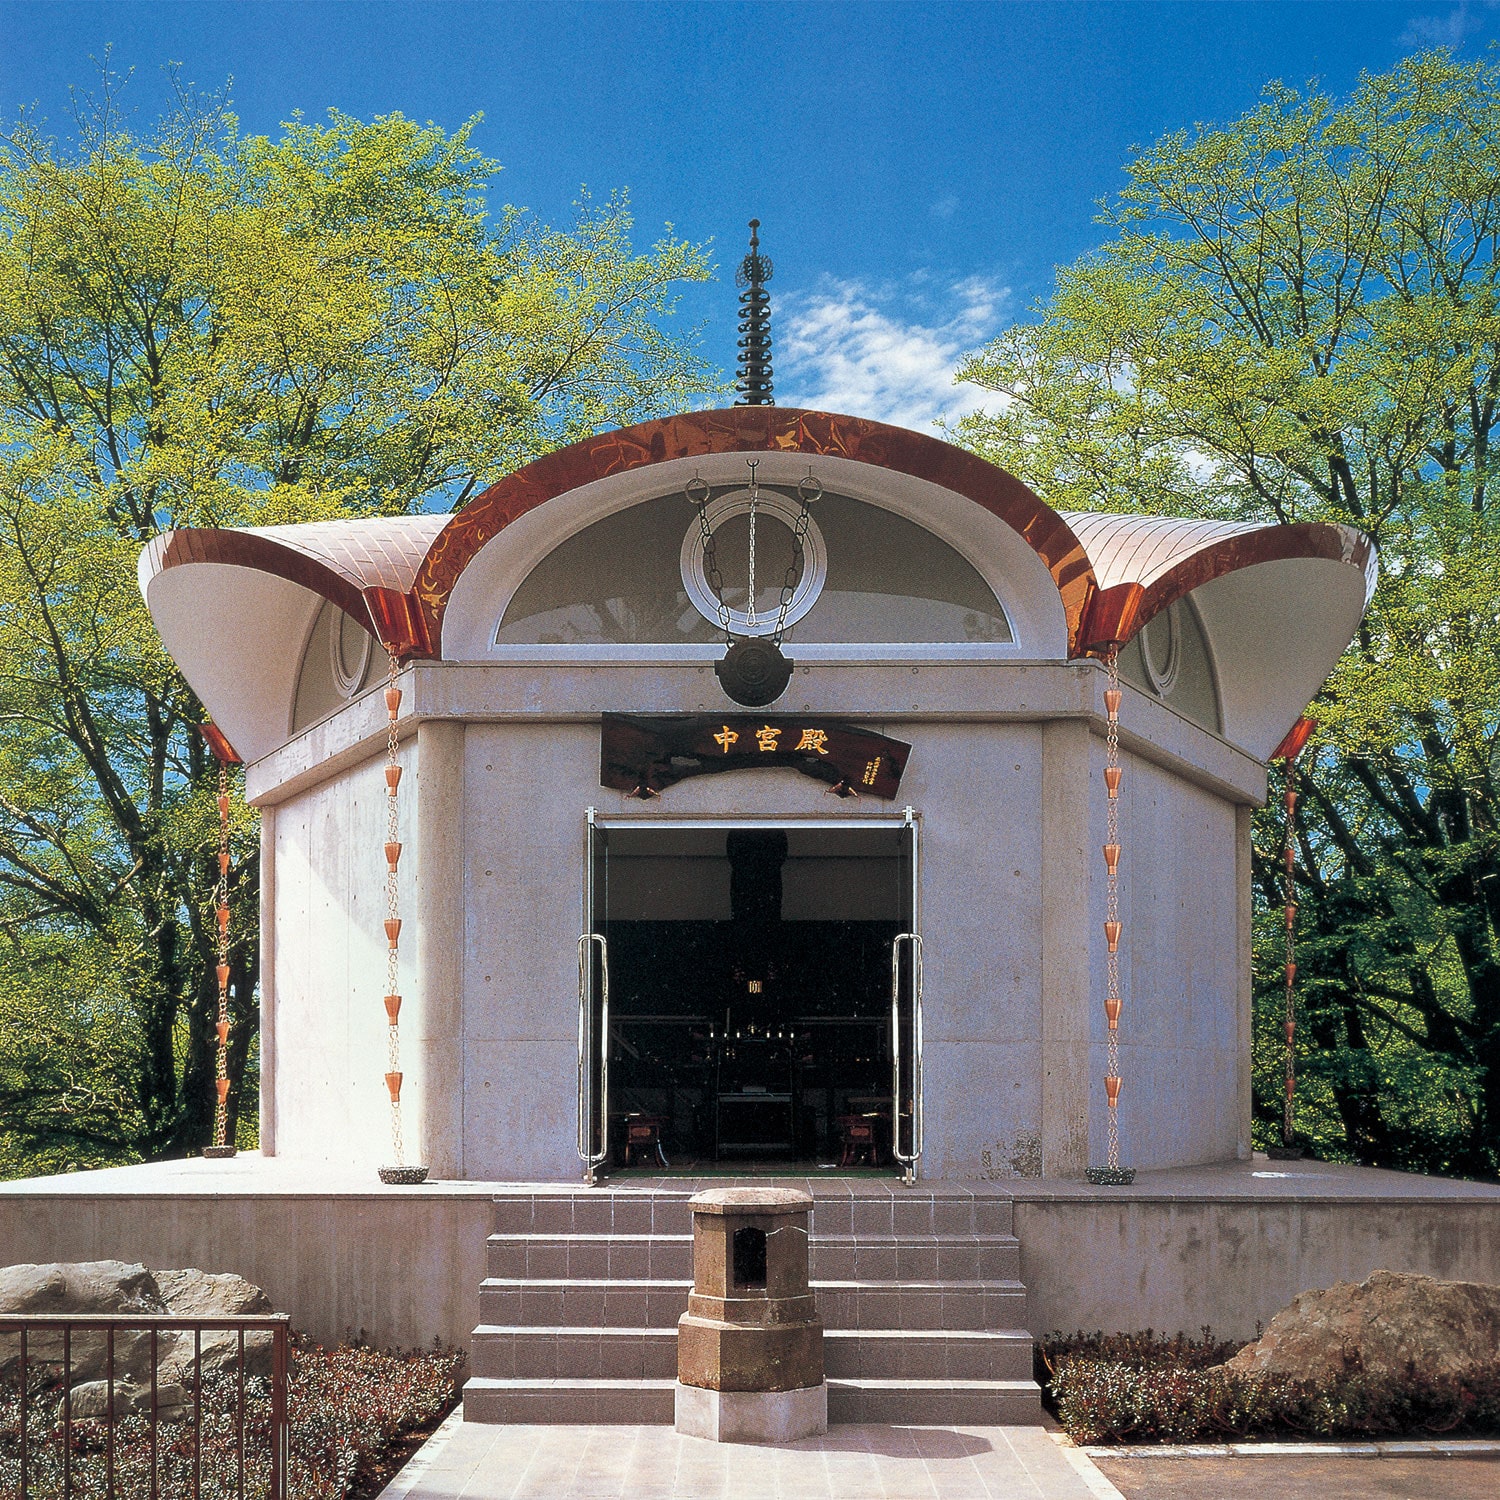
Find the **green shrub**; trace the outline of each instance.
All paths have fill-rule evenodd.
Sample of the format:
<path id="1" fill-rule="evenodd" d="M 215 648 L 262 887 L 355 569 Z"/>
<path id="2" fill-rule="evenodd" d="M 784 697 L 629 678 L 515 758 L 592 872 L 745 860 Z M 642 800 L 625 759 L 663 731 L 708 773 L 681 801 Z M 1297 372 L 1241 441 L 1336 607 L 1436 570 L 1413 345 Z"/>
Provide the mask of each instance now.
<path id="1" fill-rule="evenodd" d="M 1331 1438 L 1370 1438 L 1441 1433 L 1500 1434 L 1500 1358 L 1464 1378 L 1425 1378 L 1410 1370 L 1397 1378 L 1375 1376 L 1355 1366 L 1323 1385 L 1272 1375 L 1239 1373 L 1222 1367 L 1239 1345 L 1215 1340 L 1205 1327 L 1201 1339 L 1168 1338 L 1152 1333 L 1051 1335 L 1038 1346 L 1038 1373 L 1047 1403 L 1072 1438 L 1085 1443 L 1223 1441 L 1274 1435 Z"/>
<path id="2" fill-rule="evenodd" d="M 289 1456 L 288 1492 L 292 1500 L 370 1500 L 384 1489 L 401 1464 L 458 1401 L 465 1360 L 463 1352 L 438 1349 L 409 1353 L 386 1353 L 355 1345 L 327 1349 L 294 1335 L 288 1373 Z M 163 1423 L 157 1433 L 157 1484 L 164 1498 L 197 1494 L 196 1477 L 201 1473 L 203 1500 L 228 1500 L 239 1495 L 236 1422 L 241 1390 L 233 1372 L 204 1379 L 201 1423 Z M 63 1433 L 57 1414 L 63 1391 L 54 1371 L 37 1368 L 28 1379 L 27 1427 L 28 1493 L 33 1496 L 62 1495 Z M 270 1381 L 252 1374 L 244 1379 L 245 1495 L 264 1493 L 270 1466 Z M 141 1497 L 151 1494 L 152 1451 L 149 1418 L 130 1414 L 114 1424 L 115 1495 Z M 77 1418 L 71 1425 L 71 1490 L 74 1500 L 106 1500 L 107 1427 L 103 1421 Z M 20 1495 L 20 1382 L 10 1375 L 0 1381 L 0 1500 L 17 1500 Z"/>

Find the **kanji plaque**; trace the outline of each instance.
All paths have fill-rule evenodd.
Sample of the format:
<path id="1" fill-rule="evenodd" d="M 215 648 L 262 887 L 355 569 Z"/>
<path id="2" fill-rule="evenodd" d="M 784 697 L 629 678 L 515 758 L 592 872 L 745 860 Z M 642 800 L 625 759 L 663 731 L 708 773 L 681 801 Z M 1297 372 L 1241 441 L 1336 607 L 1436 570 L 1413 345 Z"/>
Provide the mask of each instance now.
<path id="1" fill-rule="evenodd" d="M 904 742 L 820 716 L 635 716 L 604 714 L 601 731 L 601 784 L 640 797 L 651 796 L 684 779 L 718 772 L 776 766 L 789 767 L 818 780 L 843 796 L 870 795 L 887 800 L 895 798 L 912 747 Z"/>

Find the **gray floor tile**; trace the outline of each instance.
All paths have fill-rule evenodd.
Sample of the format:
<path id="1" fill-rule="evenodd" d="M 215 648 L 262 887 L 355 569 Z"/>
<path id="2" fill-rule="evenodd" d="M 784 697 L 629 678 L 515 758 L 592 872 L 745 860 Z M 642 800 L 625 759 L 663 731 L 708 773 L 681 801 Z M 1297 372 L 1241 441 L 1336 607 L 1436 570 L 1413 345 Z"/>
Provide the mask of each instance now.
<path id="1" fill-rule="evenodd" d="M 426 1469 L 408 1490 L 398 1478 L 391 1492 L 405 1500 L 1093 1500 L 1089 1486 L 1041 1428 L 930 1428 L 842 1425 L 819 1437 L 776 1448 L 718 1444 L 677 1435 L 670 1427 L 508 1426 L 458 1424 L 442 1447 L 425 1456 Z"/>

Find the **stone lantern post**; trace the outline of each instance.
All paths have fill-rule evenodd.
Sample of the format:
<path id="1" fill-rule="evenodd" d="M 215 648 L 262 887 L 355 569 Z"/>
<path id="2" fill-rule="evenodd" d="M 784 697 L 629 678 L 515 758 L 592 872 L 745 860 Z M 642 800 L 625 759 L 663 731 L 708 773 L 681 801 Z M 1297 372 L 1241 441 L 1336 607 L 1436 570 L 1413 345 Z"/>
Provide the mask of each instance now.
<path id="1" fill-rule="evenodd" d="M 823 1331 L 808 1284 L 808 1223 L 813 1201 L 803 1192 L 767 1187 L 713 1189 L 693 1196 L 694 1288 L 678 1327 L 678 1379 L 675 1408 L 678 1432 L 728 1442 L 786 1442 L 827 1431 L 827 1401 L 823 1359 Z"/>

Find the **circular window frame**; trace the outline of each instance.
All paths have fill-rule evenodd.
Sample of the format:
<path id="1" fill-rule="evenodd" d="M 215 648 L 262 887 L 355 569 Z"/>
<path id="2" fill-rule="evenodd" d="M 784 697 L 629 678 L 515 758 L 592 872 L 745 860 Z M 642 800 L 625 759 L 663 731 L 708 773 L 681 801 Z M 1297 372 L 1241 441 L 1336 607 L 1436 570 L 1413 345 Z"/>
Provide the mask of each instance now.
<path id="1" fill-rule="evenodd" d="M 737 637 L 768 637 L 776 633 L 779 609 L 758 617 L 752 626 L 746 611 L 722 606 L 709 583 L 704 564 L 703 527 L 696 513 L 685 534 L 680 555 L 680 572 L 685 591 L 694 608 L 716 628 L 726 628 Z M 813 515 L 809 514 L 803 545 L 803 568 L 782 623 L 785 629 L 805 617 L 815 605 L 826 583 L 827 545 Z M 750 514 L 750 490 L 741 489 L 709 501 L 704 509 L 710 533 L 737 516 Z M 761 489 L 756 502 L 758 518 L 772 518 L 794 531 L 802 514 L 802 505 L 778 492 Z"/>
<path id="2" fill-rule="evenodd" d="M 373 642 L 369 632 L 344 611 L 335 607 L 329 635 L 330 668 L 335 686 L 345 700 L 350 700 L 358 693 L 368 674 L 372 654 Z M 345 653 L 344 630 L 346 621 L 358 631 L 360 641 L 357 654 L 357 665 L 351 670 Z"/>
<path id="3" fill-rule="evenodd" d="M 1158 697 L 1165 699 L 1176 685 L 1180 672 L 1182 657 L 1182 632 L 1179 616 L 1180 603 L 1174 603 L 1141 630 L 1141 659 L 1148 682 Z M 1165 621 L 1167 633 L 1166 661 L 1159 665 L 1152 650 L 1150 626 L 1157 620 Z"/>

